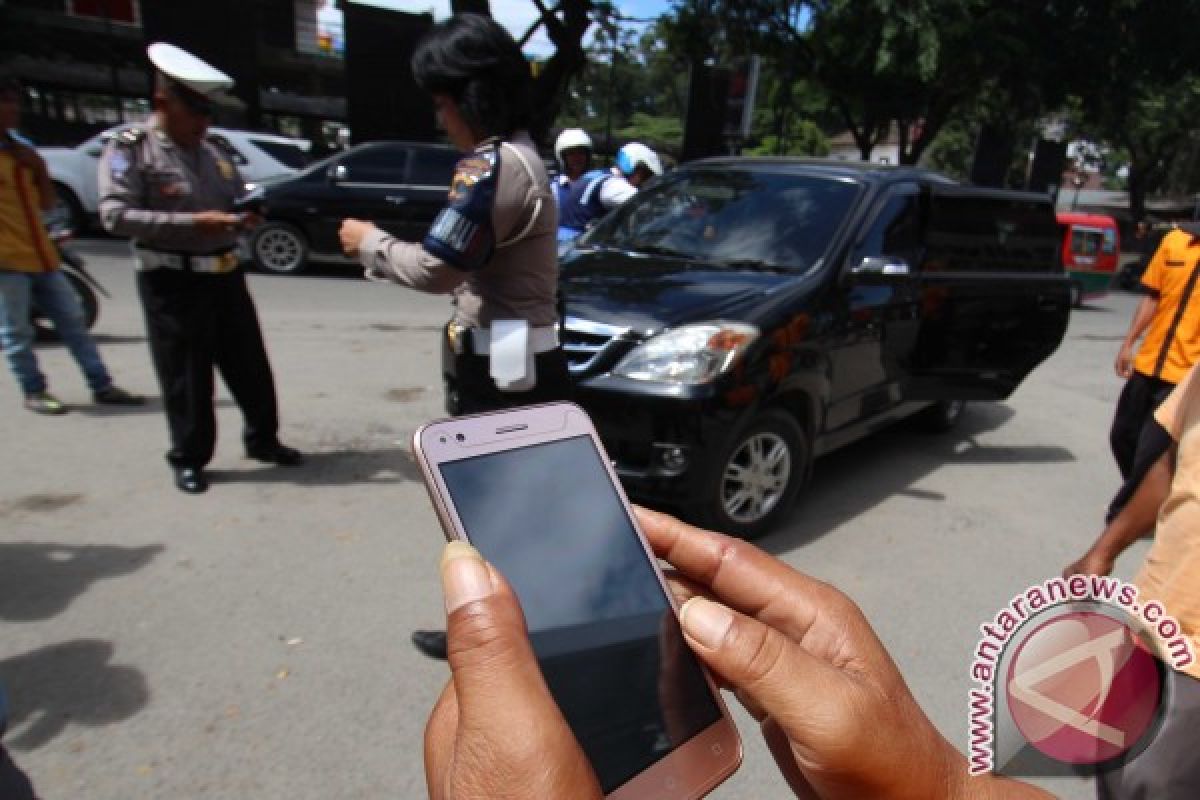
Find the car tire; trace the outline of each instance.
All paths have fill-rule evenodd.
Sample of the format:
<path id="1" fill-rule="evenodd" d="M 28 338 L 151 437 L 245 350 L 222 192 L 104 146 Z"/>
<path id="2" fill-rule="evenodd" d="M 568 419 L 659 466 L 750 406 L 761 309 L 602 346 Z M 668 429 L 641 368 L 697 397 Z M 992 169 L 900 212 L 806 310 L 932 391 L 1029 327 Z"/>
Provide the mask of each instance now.
<path id="1" fill-rule="evenodd" d="M 308 259 L 308 243 L 299 229 L 287 223 L 275 221 L 268 221 L 257 228 L 252 235 L 250 244 L 251 256 L 258 269 L 266 272 L 278 274 L 298 274 L 306 268 Z"/>
<path id="2" fill-rule="evenodd" d="M 81 204 L 72 190 L 64 184 L 55 182 L 53 185 L 56 197 L 56 206 L 51 215 L 61 215 L 62 222 L 73 234 L 80 235 L 86 233 L 87 227 Z"/>
<path id="3" fill-rule="evenodd" d="M 930 433 L 943 433 L 951 431 L 959 425 L 967 407 L 967 402 L 962 400 L 938 401 L 918 414 L 917 418 L 921 428 Z"/>
<path id="4" fill-rule="evenodd" d="M 714 469 L 706 485 L 703 509 L 698 521 L 714 529 L 748 540 L 756 539 L 766 534 L 787 514 L 807 476 L 811 457 L 811 448 L 808 436 L 792 416 L 780 409 L 769 409 L 761 414 L 735 436 L 731 444 L 714 463 Z"/>

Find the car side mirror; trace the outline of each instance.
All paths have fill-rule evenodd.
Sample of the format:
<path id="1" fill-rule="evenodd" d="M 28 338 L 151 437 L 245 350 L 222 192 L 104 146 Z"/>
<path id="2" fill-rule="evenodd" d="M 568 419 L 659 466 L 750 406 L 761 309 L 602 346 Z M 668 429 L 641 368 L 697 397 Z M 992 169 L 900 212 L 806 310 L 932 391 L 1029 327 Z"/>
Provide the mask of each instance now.
<path id="1" fill-rule="evenodd" d="M 344 165 L 338 164 L 331 166 L 327 173 L 331 182 L 336 183 L 345 182 L 348 178 L 348 171 Z"/>
<path id="2" fill-rule="evenodd" d="M 907 276 L 911 274 L 911 270 L 907 262 L 895 256 L 870 256 L 865 258 L 850 270 L 851 274 L 855 276 Z"/>

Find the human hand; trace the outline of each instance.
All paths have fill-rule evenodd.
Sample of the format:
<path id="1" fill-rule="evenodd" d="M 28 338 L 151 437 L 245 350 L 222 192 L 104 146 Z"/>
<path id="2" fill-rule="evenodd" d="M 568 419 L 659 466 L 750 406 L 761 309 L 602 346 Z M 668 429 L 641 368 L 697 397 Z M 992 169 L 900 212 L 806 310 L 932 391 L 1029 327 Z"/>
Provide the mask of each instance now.
<path id="1" fill-rule="evenodd" d="M 792 789 L 800 797 L 843 798 L 876 797 L 897 798 L 966 797 L 968 776 L 965 759 L 940 735 L 915 701 L 893 661 L 856 604 L 831 586 L 800 573 L 745 542 L 692 527 L 663 514 L 637 508 L 639 522 L 656 554 L 674 566 L 685 580 L 672 580 L 673 590 L 687 599 L 681 611 L 681 624 L 690 647 L 760 722 L 766 743 Z M 981 779 L 971 790 L 983 789 L 989 779 Z"/>
<path id="2" fill-rule="evenodd" d="M 1061 574 L 1064 579 L 1074 575 L 1098 575 L 1102 576 L 1110 574 L 1114 567 L 1115 559 L 1111 556 L 1093 546 L 1086 554 L 1065 568 Z"/>
<path id="3" fill-rule="evenodd" d="M 516 800 L 520 798 L 574 798 L 596 800 L 604 798 L 594 772 L 550 694 L 533 654 L 520 605 L 508 582 L 464 542 L 450 542 L 444 552 L 441 569 L 447 616 L 448 661 L 453 675 L 432 712 L 425 731 L 425 771 L 431 800 Z"/>
<path id="4" fill-rule="evenodd" d="M 1123 379 L 1127 379 L 1131 377 L 1133 372 L 1132 366 L 1133 360 L 1133 348 L 1131 344 L 1127 343 L 1123 343 L 1119 352 L 1116 358 L 1114 368 L 1117 376 Z"/>
<path id="5" fill-rule="evenodd" d="M 346 255 L 357 256 L 363 238 L 375 227 L 372 223 L 356 219 L 344 219 L 339 230 L 339 236 L 343 250 Z"/>
<path id="6" fill-rule="evenodd" d="M 193 214 L 193 225 L 200 230 L 207 233 L 221 233 L 234 231 L 242 224 L 239 215 L 217 211 L 201 211 Z"/>
<path id="7" fill-rule="evenodd" d="M 245 230 L 252 230 L 263 224 L 264 219 L 258 212 L 248 211 L 239 214 L 240 227 Z"/>

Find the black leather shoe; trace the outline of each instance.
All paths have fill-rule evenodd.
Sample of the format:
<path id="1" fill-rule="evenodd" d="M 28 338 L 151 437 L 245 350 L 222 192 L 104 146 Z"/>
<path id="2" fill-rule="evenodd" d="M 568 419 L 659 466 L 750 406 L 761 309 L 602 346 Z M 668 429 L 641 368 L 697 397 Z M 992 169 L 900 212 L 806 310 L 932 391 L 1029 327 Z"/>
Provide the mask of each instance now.
<path id="1" fill-rule="evenodd" d="M 190 467 L 177 467 L 175 471 L 175 484 L 178 489 L 188 494 L 197 494 L 205 492 L 209 487 L 209 483 L 202 468 Z"/>
<path id="2" fill-rule="evenodd" d="M 275 444 L 248 448 L 246 452 L 247 457 L 261 462 L 274 464 L 286 467 L 293 467 L 303 464 L 303 455 L 297 450 L 277 443 Z"/>
<path id="3" fill-rule="evenodd" d="M 411 633 L 411 640 L 415 648 L 424 655 L 430 658 L 441 660 L 447 660 L 447 638 L 445 631 L 418 630 Z"/>

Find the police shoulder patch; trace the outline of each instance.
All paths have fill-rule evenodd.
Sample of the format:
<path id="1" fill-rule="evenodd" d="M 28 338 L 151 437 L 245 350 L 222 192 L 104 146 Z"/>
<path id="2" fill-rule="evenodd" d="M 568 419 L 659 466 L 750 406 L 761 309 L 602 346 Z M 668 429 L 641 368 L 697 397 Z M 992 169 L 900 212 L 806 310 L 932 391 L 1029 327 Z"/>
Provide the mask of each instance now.
<path id="1" fill-rule="evenodd" d="M 479 153 L 475 153 L 462 159 L 457 163 L 450 187 L 449 198 L 451 203 L 461 202 L 470 196 L 473 188 L 481 182 L 487 181 L 493 176 L 495 167 L 495 150 Z"/>

